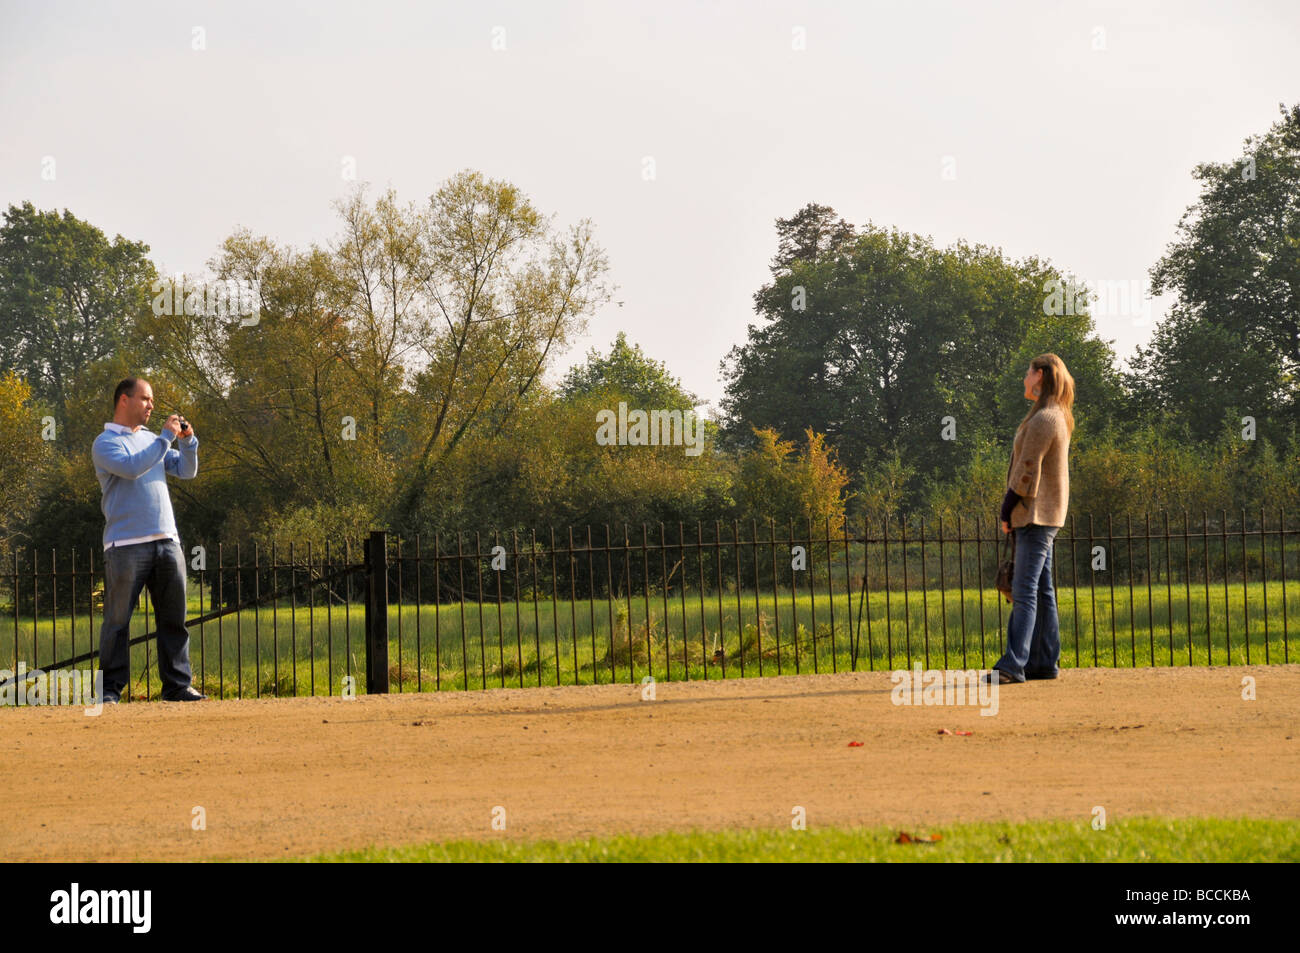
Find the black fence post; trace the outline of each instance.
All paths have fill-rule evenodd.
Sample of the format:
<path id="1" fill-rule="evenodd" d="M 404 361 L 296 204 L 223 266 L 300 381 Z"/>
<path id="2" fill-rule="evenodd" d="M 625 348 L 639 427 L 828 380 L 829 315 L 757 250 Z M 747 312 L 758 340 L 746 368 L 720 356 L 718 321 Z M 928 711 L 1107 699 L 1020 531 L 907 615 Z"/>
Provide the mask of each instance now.
<path id="1" fill-rule="evenodd" d="M 365 556 L 366 580 L 365 622 L 366 642 L 366 690 L 368 694 L 387 694 L 389 690 L 388 647 L 388 608 L 387 575 L 388 566 L 386 542 L 386 533 L 382 531 L 372 531 L 368 538 Z"/>

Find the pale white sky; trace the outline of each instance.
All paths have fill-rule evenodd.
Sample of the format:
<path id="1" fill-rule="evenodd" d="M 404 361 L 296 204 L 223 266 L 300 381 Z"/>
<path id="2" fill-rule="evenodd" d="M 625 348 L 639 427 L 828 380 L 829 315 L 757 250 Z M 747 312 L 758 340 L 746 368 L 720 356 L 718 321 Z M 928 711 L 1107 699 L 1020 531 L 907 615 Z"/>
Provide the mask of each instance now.
<path id="1" fill-rule="evenodd" d="M 751 296 L 766 279 L 775 244 L 774 221 L 815 200 L 849 220 L 996 246 L 1013 258 L 1035 253 L 1087 279 L 1140 281 L 1174 235 L 1179 215 L 1197 196 L 1193 165 L 1236 158 L 1246 135 L 1264 132 L 1300 93 L 1300 3 L 671 2 L 281 3 L 272 2 L 28 3 L 0 0 L 0 202 L 68 209 L 107 232 L 146 242 L 163 270 L 200 271 L 221 240 L 240 224 L 294 246 L 327 241 L 337 232 L 331 201 L 345 194 L 341 157 L 355 156 L 358 178 L 419 201 L 464 167 L 517 184 L 560 227 L 591 217 L 625 307 L 605 306 L 553 377 L 595 345 L 605 350 L 620 328 L 707 401 L 722 396 L 718 363 L 754 319 Z M 1123 361 L 1150 335 L 1154 322 L 1122 318 L 1097 322 Z M 658 178 L 642 180 L 642 157 L 654 156 Z M 55 159 L 55 180 L 41 178 L 45 156 Z M 492 50 L 493 29 L 503 28 L 506 50 Z M 202 28 L 206 49 L 193 50 L 194 28 Z M 952 156 L 955 179 L 943 178 L 944 156 Z M 802 28 L 806 49 L 793 49 L 795 28 Z"/>

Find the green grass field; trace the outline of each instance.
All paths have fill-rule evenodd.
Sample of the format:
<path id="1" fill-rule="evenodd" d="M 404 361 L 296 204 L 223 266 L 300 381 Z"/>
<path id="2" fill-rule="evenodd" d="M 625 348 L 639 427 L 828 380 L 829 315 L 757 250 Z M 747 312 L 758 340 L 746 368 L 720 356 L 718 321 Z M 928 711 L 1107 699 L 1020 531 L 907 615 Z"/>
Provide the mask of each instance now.
<path id="1" fill-rule="evenodd" d="M 1300 861 L 1300 820 L 1138 817 L 1110 822 L 1105 830 L 1092 830 L 1089 821 L 991 822 L 954 824 L 907 831 L 916 836 L 940 834 L 939 843 L 896 844 L 899 829 L 891 827 L 668 833 L 644 837 L 620 836 L 569 841 L 484 840 L 330 853 L 301 859 L 314 862 L 772 862 L 1293 862 Z"/>
<path id="2" fill-rule="evenodd" d="M 477 603 L 390 607 L 390 675 L 392 691 L 635 682 L 647 675 L 672 680 L 859 670 L 892 670 L 919 662 L 928 667 L 988 668 L 999 656 L 1010 608 L 996 593 L 951 589 L 908 594 L 871 592 L 858 628 L 859 598 L 838 593 L 833 603 L 824 595 L 761 592 L 669 594 L 618 600 L 521 602 L 516 604 Z M 1134 588 L 1131 611 L 1127 587 L 1116 589 L 1113 612 L 1109 588 L 1057 590 L 1063 667 L 1202 666 L 1290 661 L 1296 651 L 1282 631 L 1296 628 L 1294 609 L 1300 609 L 1300 581 L 1287 581 L 1285 611 L 1281 582 L 1210 586 L 1174 587 Z M 197 682 L 213 696 L 338 694 L 349 670 L 364 692 L 363 608 L 316 604 L 314 612 L 303 606 L 251 609 L 191 629 L 191 659 Z M 92 636 L 90 618 L 84 614 L 75 618 L 0 620 L 0 668 L 14 668 L 17 660 L 44 665 L 97 645 L 99 616 Z M 144 697 L 147 659 L 151 697 L 159 692 L 152 646 L 134 646 L 132 668 L 136 697 Z M 133 636 L 147 631 L 144 613 L 139 609 L 132 621 Z M 858 639 L 856 661 L 851 640 L 856 628 Z"/>

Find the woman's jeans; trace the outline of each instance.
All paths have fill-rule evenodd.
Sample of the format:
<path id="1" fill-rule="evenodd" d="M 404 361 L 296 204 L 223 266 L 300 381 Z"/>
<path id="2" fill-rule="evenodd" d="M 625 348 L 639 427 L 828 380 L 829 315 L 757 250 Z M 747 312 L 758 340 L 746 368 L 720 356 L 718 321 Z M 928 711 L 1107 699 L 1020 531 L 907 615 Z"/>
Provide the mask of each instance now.
<path id="1" fill-rule="evenodd" d="M 1013 605 L 1009 619 L 1006 651 L 995 665 L 998 670 L 1017 680 L 1030 676 L 1052 676 L 1057 674 L 1060 651 L 1060 640 L 1056 597 L 1052 580 L 1052 557 L 1053 541 L 1060 527 L 1030 524 L 1014 529 L 1015 541 L 1014 570 L 1012 585 Z"/>

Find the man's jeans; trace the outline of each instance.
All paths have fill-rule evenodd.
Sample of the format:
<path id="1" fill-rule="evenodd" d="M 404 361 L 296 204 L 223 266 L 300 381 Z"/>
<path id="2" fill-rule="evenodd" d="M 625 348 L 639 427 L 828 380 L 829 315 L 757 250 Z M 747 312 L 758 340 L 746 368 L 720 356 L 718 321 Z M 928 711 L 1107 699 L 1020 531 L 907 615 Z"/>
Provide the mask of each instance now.
<path id="1" fill-rule="evenodd" d="M 1056 597 L 1052 580 L 1052 557 L 1053 541 L 1060 527 L 1030 524 L 1014 529 L 1015 539 L 1014 571 L 1012 583 L 1013 605 L 1008 625 L 1006 652 L 994 666 L 1014 679 L 1024 678 L 1026 674 L 1051 676 L 1057 674 L 1060 651 L 1059 626 Z"/>
<path id="2" fill-rule="evenodd" d="M 164 699 L 175 698 L 190 686 L 192 677 L 188 649 L 188 631 L 185 626 L 186 610 L 186 579 L 183 553 L 180 546 L 170 538 L 111 548 L 105 552 L 105 584 L 104 617 L 100 639 L 100 664 L 103 675 L 103 693 L 106 698 L 120 698 L 130 678 L 129 639 L 129 622 L 143 586 L 148 585 L 157 620 L 158 669 L 162 682 Z"/>

